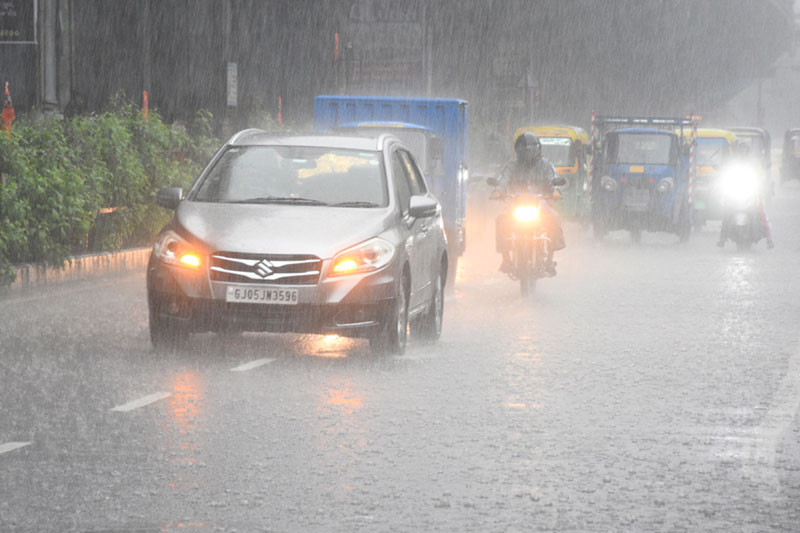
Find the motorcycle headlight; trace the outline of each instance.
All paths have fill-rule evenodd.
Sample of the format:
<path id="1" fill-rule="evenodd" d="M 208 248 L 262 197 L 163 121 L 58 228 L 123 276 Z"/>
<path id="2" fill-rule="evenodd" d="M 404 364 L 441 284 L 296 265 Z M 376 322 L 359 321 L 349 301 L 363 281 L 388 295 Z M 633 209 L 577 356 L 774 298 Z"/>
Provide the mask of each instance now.
<path id="1" fill-rule="evenodd" d="M 519 206 L 514 209 L 514 217 L 518 222 L 527 223 L 535 221 L 538 217 L 539 213 L 538 207 L 534 206 L 526 205 L 522 205 L 524 206 Z"/>
<path id="2" fill-rule="evenodd" d="M 657 188 L 658 193 L 666 193 L 670 191 L 674 186 L 674 179 L 671 177 L 661 179 L 658 183 Z"/>
<path id="3" fill-rule="evenodd" d="M 601 186 L 605 191 L 609 192 L 613 192 L 617 190 L 618 186 L 617 182 L 609 176 L 603 176 L 601 179 Z"/>
<path id="4" fill-rule="evenodd" d="M 199 251 L 176 233 L 170 230 L 161 234 L 155 244 L 153 250 L 156 257 L 167 264 L 183 267 L 194 270 L 200 269 L 202 262 L 203 255 Z"/>
<path id="5" fill-rule="evenodd" d="M 376 237 L 358 245 L 338 253 L 334 258 L 329 276 L 337 276 L 368 272 L 377 270 L 385 266 L 390 262 L 394 255 L 395 249 L 391 244 L 382 239 Z"/>
<path id="6" fill-rule="evenodd" d="M 720 187 L 726 198 L 738 203 L 745 203 L 752 200 L 757 196 L 759 184 L 756 174 L 745 168 L 735 167 L 724 174 L 721 178 L 720 183 Z"/>

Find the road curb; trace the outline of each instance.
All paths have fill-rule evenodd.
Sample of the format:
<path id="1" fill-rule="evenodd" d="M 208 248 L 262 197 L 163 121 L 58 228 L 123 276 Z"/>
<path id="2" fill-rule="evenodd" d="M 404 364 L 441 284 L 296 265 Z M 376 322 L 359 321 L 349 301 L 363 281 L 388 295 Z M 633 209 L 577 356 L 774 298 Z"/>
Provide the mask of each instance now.
<path id="1" fill-rule="evenodd" d="M 114 252 L 77 256 L 68 260 L 62 268 L 32 264 L 26 264 L 15 267 L 16 273 L 15 281 L 7 289 L 12 290 L 68 281 L 78 280 L 145 267 L 150 255 L 151 247 L 147 247 Z"/>

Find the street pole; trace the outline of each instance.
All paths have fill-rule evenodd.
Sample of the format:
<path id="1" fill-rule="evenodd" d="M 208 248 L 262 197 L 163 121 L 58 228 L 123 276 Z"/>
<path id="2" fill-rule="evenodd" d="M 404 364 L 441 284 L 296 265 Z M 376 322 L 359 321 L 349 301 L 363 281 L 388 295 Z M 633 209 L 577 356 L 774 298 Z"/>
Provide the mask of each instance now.
<path id="1" fill-rule="evenodd" d="M 151 44 L 150 35 L 151 35 L 149 22 L 151 17 L 151 0 L 144 0 L 142 12 L 141 30 L 142 56 L 142 90 L 147 91 L 149 96 L 151 90 Z"/>
<path id="2" fill-rule="evenodd" d="M 44 0 L 44 30 L 42 51 L 43 57 L 43 106 L 46 111 L 53 111 L 58 109 L 57 77 L 57 44 L 56 40 L 57 36 L 56 28 L 57 14 L 57 5 L 56 0 Z"/>

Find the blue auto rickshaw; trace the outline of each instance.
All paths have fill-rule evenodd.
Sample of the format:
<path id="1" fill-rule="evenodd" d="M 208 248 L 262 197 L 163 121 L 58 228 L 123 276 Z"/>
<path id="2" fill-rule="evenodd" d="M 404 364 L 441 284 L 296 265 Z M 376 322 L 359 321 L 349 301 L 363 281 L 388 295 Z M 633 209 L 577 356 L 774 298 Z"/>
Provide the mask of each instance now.
<path id="1" fill-rule="evenodd" d="M 690 156 L 694 127 L 689 119 L 672 118 L 598 117 L 593 131 L 592 214 L 593 231 L 596 238 L 601 239 L 610 231 L 628 230 L 634 243 L 640 242 L 642 231 L 676 233 L 682 241 L 688 240 L 691 232 L 692 210 L 690 194 L 694 163 Z"/>

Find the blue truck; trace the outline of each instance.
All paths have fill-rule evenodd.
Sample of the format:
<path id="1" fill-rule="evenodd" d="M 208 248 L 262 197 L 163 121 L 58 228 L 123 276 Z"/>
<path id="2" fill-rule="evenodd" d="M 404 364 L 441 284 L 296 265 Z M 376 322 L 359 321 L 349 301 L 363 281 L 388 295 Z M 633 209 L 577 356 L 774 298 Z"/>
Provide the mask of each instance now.
<path id="1" fill-rule="evenodd" d="M 597 117 L 592 137 L 593 154 L 592 169 L 592 220 L 595 237 L 601 239 L 609 230 L 629 230 L 633 242 L 639 242 L 642 231 L 663 231 L 677 234 L 681 241 L 688 240 L 691 231 L 692 213 L 691 196 L 694 177 L 693 145 L 696 137 L 692 119 L 643 117 Z"/>
<path id="2" fill-rule="evenodd" d="M 448 277 L 454 281 L 458 259 L 466 248 L 466 196 L 468 176 L 468 168 L 466 158 L 467 136 L 467 102 L 459 99 L 352 96 L 332 96 L 322 95 L 316 97 L 314 103 L 314 126 L 316 130 L 358 134 L 383 133 L 388 132 L 398 137 L 409 149 L 421 167 L 434 194 L 441 204 L 447 239 L 449 260 Z"/>

